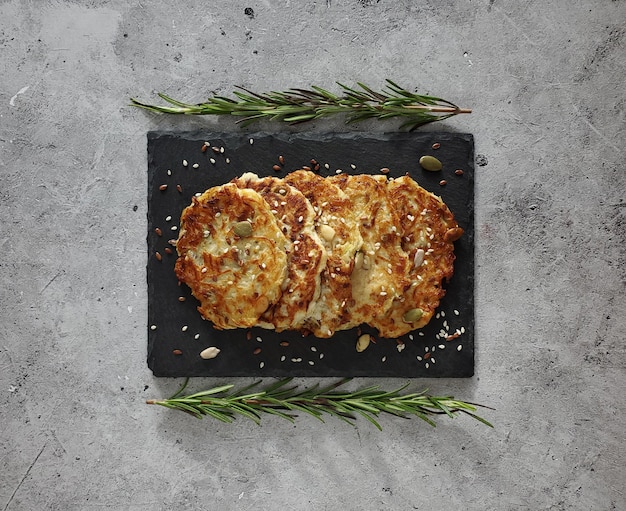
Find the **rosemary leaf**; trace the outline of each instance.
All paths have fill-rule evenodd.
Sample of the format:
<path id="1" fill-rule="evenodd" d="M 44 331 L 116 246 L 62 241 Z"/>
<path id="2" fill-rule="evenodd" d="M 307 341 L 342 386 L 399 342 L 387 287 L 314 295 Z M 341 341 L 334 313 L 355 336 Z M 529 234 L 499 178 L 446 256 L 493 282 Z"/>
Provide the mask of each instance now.
<path id="1" fill-rule="evenodd" d="M 233 93 L 235 99 L 217 95 L 208 98 L 206 102 L 194 104 L 179 101 L 163 93 L 157 95 L 170 106 L 153 105 L 131 98 L 131 105 L 149 111 L 170 114 L 201 115 L 229 115 L 241 117 L 237 122 L 245 126 L 257 120 L 263 119 L 296 124 L 332 115 L 343 114 L 348 124 L 370 119 L 384 120 L 397 117 L 404 120 L 400 127 L 413 130 L 425 124 L 443 120 L 458 114 L 471 112 L 471 110 L 460 108 L 452 102 L 433 96 L 416 94 L 401 87 L 391 80 L 386 80 L 386 86 L 380 93 L 360 82 L 353 88 L 337 82 L 342 92 L 339 96 L 318 86 L 312 86 L 310 90 L 295 88 L 280 92 L 257 93 L 240 86 Z"/>
<path id="2" fill-rule="evenodd" d="M 268 385 L 262 390 L 254 391 L 262 382 L 257 382 L 235 391 L 233 385 L 223 385 L 184 396 L 182 392 L 187 386 L 188 378 L 172 397 L 162 400 L 148 400 L 147 403 L 185 412 L 200 418 L 205 415 L 227 423 L 233 422 L 237 416 L 245 417 L 260 425 L 263 415 L 273 415 L 294 422 L 297 412 L 306 413 L 324 422 L 324 415 L 334 416 L 354 426 L 359 415 L 378 428 L 383 429 L 377 419 L 382 414 L 407 419 L 414 416 L 423 420 L 432 426 L 437 425 L 433 419 L 436 415 L 445 415 L 451 418 L 463 413 L 490 427 L 491 423 L 476 414 L 477 408 L 486 406 L 454 399 L 450 396 L 433 396 L 426 393 L 403 393 L 408 384 L 392 391 L 385 391 L 376 386 L 368 386 L 358 390 L 341 392 L 336 390 L 351 380 L 346 378 L 322 388 L 317 384 L 303 389 L 291 384 L 292 378 L 284 378 Z"/>

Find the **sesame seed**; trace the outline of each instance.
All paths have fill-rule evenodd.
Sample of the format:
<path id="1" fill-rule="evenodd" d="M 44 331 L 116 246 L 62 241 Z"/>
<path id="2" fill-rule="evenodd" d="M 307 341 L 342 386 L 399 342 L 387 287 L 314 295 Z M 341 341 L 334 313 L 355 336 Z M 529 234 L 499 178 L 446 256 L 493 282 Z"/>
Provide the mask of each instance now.
<path id="1" fill-rule="evenodd" d="M 172 231 L 175 231 L 179 228 L 175 225 L 173 225 L 171 228 Z"/>
<path id="2" fill-rule="evenodd" d="M 261 266 L 262 269 L 266 269 L 266 263 L 262 263 Z"/>
<path id="3" fill-rule="evenodd" d="M 295 363 L 301 362 L 303 360 L 300 358 L 291 358 L 291 361 Z"/>
<path id="4" fill-rule="evenodd" d="M 172 175 L 172 173 L 170 169 L 167 170 L 167 175 L 170 176 Z"/>
<path id="5" fill-rule="evenodd" d="M 381 293 L 380 291 L 380 296 L 384 297 L 387 296 L 387 292 L 383 291 Z"/>
<path id="6" fill-rule="evenodd" d="M 312 366 L 314 365 L 314 361 L 309 360 L 308 363 L 308 364 Z"/>
<path id="7" fill-rule="evenodd" d="M 435 316 L 436 319 L 440 319 L 441 315 L 440 313 L 437 313 Z"/>
<path id="8" fill-rule="evenodd" d="M 429 368 L 429 364 L 427 361 L 425 364 L 425 368 L 428 369 Z"/>
<path id="9" fill-rule="evenodd" d="M 151 325 L 150 328 L 152 330 L 156 330 L 157 326 L 155 325 Z"/>
<path id="10" fill-rule="evenodd" d="M 211 164 L 215 164 L 216 162 L 217 161 L 213 158 L 209 158 L 211 159 L 209 160 Z"/>
<path id="11" fill-rule="evenodd" d="M 211 145 L 209 141 L 205 141 L 204 144 L 204 146 L 208 147 L 212 146 Z"/>
<path id="12" fill-rule="evenodd" d="M 199 168 L 199 164 L 197 163 L 195 163 L 191 166 L 195 169 Z"/>
<path id="13" fill-rule="evenodd" d="M 427 345 L 424 349 L 424 350 L 426 353 L 429 352 L 429 348 Z"/>
<path id="14" fill-rule="evenodd" d="M 171 222 L 172 217 L 168 215 L 168 216 L 165 217 L 165 221 L 169 222 L 170 220 Z"/>
<path id="15" fill-rule="evenodd" d="M 200 334 L 198 332 L 196 335 L 195 333 L 194 339 L 196 339 L 196 340 L 200 338 Z"/>
<path id="16" fill-rule="evenodd" d="M 355 170 L 356 169 L 356 165 L 354 164 L 352 164 L 350 165 L 353 170 Z"/>
<path id="17" fill-rule="evenodd" d="M 195 197 L 200 197 L 202 195 L 201 192 L 197 192 L 196 194 L 195 192 Z"/>
<path id="18" fill-rule="evenodd" d="M 443 344 L 441 344 L 437 346 L 439 347 L 437 348 L 441 349 L 445 349 L 445 345 Z"/>
<path id="19" fill-rule="evenodd" d="M 219 153 L 224 153 L 225 149 L 224 151 L 224 147 L 220 147 L 219 151 L 221 152 Z"/>
<path id="20" fill-rule="evenodd" d="M 445 317 L 445 311 L 441 311 L 441 317 Z"/>
<path id="21" fill-rule="evenodd" d="M 460 331 L 463 335 L 465 332 L 465 327 L 461 327 L 460 330 Z"/>
<path id="22" fill-rule="evenodd" d="M 256 339 L 257 342 L 262 342 L 262 338 L 259 336 L 257 336 Z"/>
<path id="23" fill-rule="evenodd" d="M 334 172 L 337 174 L 341 174 L 343 172 L 342 169 L 338 169 Z"/>
<path id="24" fill-rule="evenodd" d="M 462 349 L 462 345 L 459 344 L 457 347 L 457 351 L 461 351 Z"/>
<path id="25" fill-rule="evenodd" d="M 183 159 L 182 161 L 182 165 L 186 167 L 188 166 L 188 164 L 187 160 Z"/>
<path id="26" fill-rule="evenodd" d="M 253 145 L 254 141 L 253 137 L 252 139 L 251 137 L 249 140 L 250 145 Z"/>
<path id="27" fill-rule="evenodd" d="M 298 222 L 300 223 L 303 222 L 303 218 L 304 219 L 302 215 L 301 214 L 298 218 Z"/>
<path id="28" fill-rule="evenodd" d="M 186 325 L 184 325 L 181 330 L 184 332 L 188 330 L 188 326 Z"/>
<path id="29" fill-rule="evenodd" d="M 418 331 L 418 335 L 423 337 L 424 335 L 424 333 L 420 331 L 419 333 Z"/>
<path id="30" fill-rule="evenodd" d="M 455 309 L 453 312 L 454 312 L 454 314 L 458 316 L 460 314 L 458 310 Z"/>
<path id="31" fill-rule="evenodd" d="M 286 356 L 284 354 L 282 357 L 281 355 L 280 361 L 283 362 L 286 360 Z"/>
<path id="32" fill-rule="evenodd" d="M 203 267 L 201 270 L 201 273 L 205 273 L 209 270 L 208 269 L 207 267 Z"/>
<path id="33" fill-rule="evenodd" d="M 325 163 L 324 166 L 327 170 L 331 167 L 330 166 L 328 163 Z"/>
<path id="34" fill-rule="evenodd" d="M 383 356 L 381 360 L 383 363 L 386 362 L 387 358 L 386 356 Z"/>
<path id="35" fill-rule="evenodd" d="M 231 162 L 230 158 L 226 158 L 225 160 L 226 164 L 230 164 L 230 160 Z"/>
<path id="36" fill-rule="evenodd" d="M 313 352 L 317 352 L 317 348 L 315 346 L 311 346 L 310 349 Z"/>
<path id="37" fill-rule="evenodd" d="M 430 359 L 432 364 L 435 364 L 436 361 L 435 358 L 430 357 L 432 358 Z"/>
<path id="38" fill-rule="evenodd" d="M 414 340 L 414 336 L 411 334 L 410 333 L 408 337 L 410 340 Z"/>
<path id="39" fill-rule="evenodd" d="M 259 367 L 262 369 L 264 367 L 265 363 L 262 361 L 261 363 L 260 361 Z"/>
<path id="40" fill-rule="evenodd" d="M 324 353 L 320 353 L 319 358 L 320 360 L 324 358 Z"/>

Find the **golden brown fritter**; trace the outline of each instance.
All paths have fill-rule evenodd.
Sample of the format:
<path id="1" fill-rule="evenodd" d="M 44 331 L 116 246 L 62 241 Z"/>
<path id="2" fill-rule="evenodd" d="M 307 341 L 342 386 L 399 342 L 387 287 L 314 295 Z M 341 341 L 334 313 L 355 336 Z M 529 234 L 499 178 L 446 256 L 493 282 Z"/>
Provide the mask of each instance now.
<path id="1" fill-rule="evenodd" d="M 285 182 L 300 190 L 311 203 L 316 214 L 315 219 L 316 228 L 327 252 L 327 264 L 321 275 L 321 294 L 314 303 L 305 327 L 318 337 L 327 338 L 332 336 L 334 332 L 348 321 L 347 304 L 352 301 L 351 276 L 356 252 L 361 248 L 363 242 L 350 198 L 338 187 L 322 177 L 312 172 L 304 170 L 298 170 L 289 174 L 284 178 Z"/>
<path id="2" fill-rule="evenodd" d="M 270 207 L 288 241 L 287 250 L 287 276 L 282 285 L 283 294 L 279 300 L 264 313 L 261 319 L 277 331 L 302 329 L 306 320 L 310 315 L 310 307 L 319 297 L 321 290 L 321 271 L 326 265 L 326 251 L 314 228 L 315 212 L 311 204 L 300 191 L 276 177 L 259 178 L 256 174 L 246 173 L 233 181 L 237 186 L 254 190 L 260 194 Z"/>
<path id="3" fill-rule="evenodd" d="M 393 300 L 401 296 L 407 283 L 406 277 L 409 263 L 408 255 L 401 246 L 401 239 L 398 227 L 400 222 L 390 202 L 386 184 L 369 175 L 353 175 L 341 174 L 327 179 L 339 187 L 350 197 L 363 241 L 363 245 L 355 257 L 355 264 L 351 276 L 352 300 L 348 307 L 349 315 L 342 329 L 352 328 L 364 323 L 370 323 L 378 317 L 385 315 L 392 305 Z"/>
<path id="4" fill-rule="evenodd" d="M 269 307 L 280 299 L 282 292 L 281 286 L 287 273 L 286 239 L 267 203 L 256 191 L 240 188 L 231 183 L 209 189 L 199 197 L 194 197 L 191 204 L 182 213 L 177 249 L 179 255 L 175 268 L 178 279 L 189 286 L 193 294 L 200 302 L 198 309 L 202 316 L 212 322 L 217 329 L 229 329 L 254 326 Z"/>
<path id="5" fill-rule="evenodd" d="M 453 275 L 454 251 L 454 242 L 463 234 L 463 230 L 459 227 L 450 211 L 440 198 L 424 189 L 407 175 L 388 182 L 389 197 L 400 220 L 399 229 L 404 250 L 408 253 L 410 263 L 407 277 L 411 283 L 399 299 L 394 300 L 391 308 L 385 316 L 374 319 L 370 325 L 378 329 L 382 337 L 394 338 L 427 325 L 445 292 L 441 284 Z"/>

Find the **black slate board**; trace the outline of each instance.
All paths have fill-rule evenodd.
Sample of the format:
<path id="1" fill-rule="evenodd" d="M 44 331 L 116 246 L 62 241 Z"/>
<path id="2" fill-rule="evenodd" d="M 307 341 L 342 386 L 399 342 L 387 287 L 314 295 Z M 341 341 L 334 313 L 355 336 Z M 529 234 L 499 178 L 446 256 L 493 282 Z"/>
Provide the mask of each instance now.
<path id="1" fill-rule="evenodd" d="M 442 133 L 401 133 L 379 134 L 356 133 L 306 134 L 149 132 L 148 137 L 148 257 L 147 272 L 148 294 L 148 364 L 155 376 L 190 376 L 441 377 L 471 377 L 474 372 L 474 247 L 473 192 L 474 146 L 472 134 Z M 392 178 L 408 173 L 425 188 L 441 196 L 466 232 L 455 244 L 455 271 L 439 308 L 440 313 L 424 329 L 403 337 L 404 348 L 400 351 L 396 340 L 380 339 L 361 354 L 355 351 L 356 330 L 339 332 L 331 339 L 319 339 L 294 332 L 277 333 L 263 329 L 218 331 L 196 311 L 197 303 L 185 285 L 179 285 L 173 270 L 177 253 L 167 240 L 176 239 L 180 215 L 194 194 L 224 183 L 248 170 L 262 175 L 281 175 L 310 164 L 311 158 L 321 163 L 320 175 L 332 175 L 339 169 L 347 173 L 379 173 L 381 168 L 388 167 Z M 419 157 L 428 154 L 436 156 L 445 165 L 441 172 L 425 172 L 418 164 Z M 218 346 L 222 351 L 216 359 L 202 360 L 198 353 L 208 346 Z M 273 170 L 280 154 L 286 159 L 281 173 Z M 217 153 L 210 149 L 201 151 L 205 140 L 224 151 Z M 457 338 L 447 339 L 443 334 L 451 334 L 462 332 Z M 462 177 L 455 174 L 456 168 L 464 171 Z M 280 341 L 289 341 L 289 347 L 280 346 Z M 444 187 L 438 184 L 443 178 L 448 182 Z M 159 261 L 154 254 L 158 251 L 163 258 Z M 261 348 L 261 353 L 254 355 L 255 348 Z M 162 230 L 162 236 L 157 235 L 155 228 Z M 174 253 L 165 253 L 168 246 Z"/>

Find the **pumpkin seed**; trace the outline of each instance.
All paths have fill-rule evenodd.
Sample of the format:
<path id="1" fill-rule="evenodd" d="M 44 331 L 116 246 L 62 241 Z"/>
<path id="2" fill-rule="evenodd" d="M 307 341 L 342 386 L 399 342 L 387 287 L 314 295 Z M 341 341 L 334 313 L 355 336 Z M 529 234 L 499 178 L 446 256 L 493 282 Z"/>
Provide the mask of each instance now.
<path id="1" fill-rule="evenodd" d="M 320 234 L 324 240 L 328 241 L 328 242 L 332 241 L 336 234 L 334 229 L 328 225 L 325 224 L 320 227 Z"/>
<path id="2" fill-rule="evenodd" d="M 370 334 L 362 334 L 362 335 L 358 337 L 356 345 L 356 351 L 359 352 L 363 352 L 369 346 L 371 339 L 371 338 Z"/>
<path id="3" fill-rule="evenodd" d="M 423 310 L 419 308 L 415 308 L 406 312 L 403 316 L 403 321 L 406 323 L 413 323 L 417 321 L 421 318 L 423 314 Z"/>
<path id="4" fill-rule="evenodd" d="M 242 221 L 236 223 L 233 228 L 235 234 L 241 237 L 249 237 L 252 233 L 252 224 L 248 221 Z"/>
<path id="5" fill-rule="evenodd" d="M 200 353 L 200 357 L 205 360 L 214 358 L 220 353 L 220 349 L 216 347 L 208 347 Z"/>
<path id="6" fill-rule="evenodd" d="M 434 157 L 429 155 L 425 155 L 427 156 L 423 156 L 419 159 L 419 163 L 426 171 L 440 171 L 443 166 L 441 161 Z"/>
<path id="7" fill-rule="evenodd" d="M 354 268 L 358 270 L 362 268 L 363 266 L 364 256 L 362 252 L 357 252 L 355 259 Z"/>

